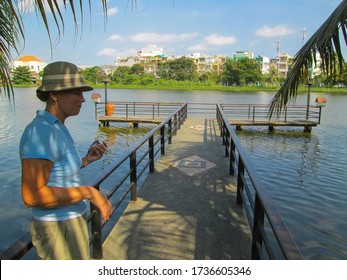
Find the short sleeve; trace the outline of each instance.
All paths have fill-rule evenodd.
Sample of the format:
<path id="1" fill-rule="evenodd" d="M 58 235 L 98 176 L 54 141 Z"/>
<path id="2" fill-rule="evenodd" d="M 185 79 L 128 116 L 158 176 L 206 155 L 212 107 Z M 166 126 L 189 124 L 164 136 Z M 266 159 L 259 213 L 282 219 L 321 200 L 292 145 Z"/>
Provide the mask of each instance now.
<path id="1" fill-rule="evenodd" d="M 53 128 L 47 125 L 36 125 L 33 123 L 26 128 L 22 136 L 20 143 L 20 159 L 33 158 L 46 159 L 54 162 L 58 159 L 59 155 L 59 140 L 56 136 Z"/>

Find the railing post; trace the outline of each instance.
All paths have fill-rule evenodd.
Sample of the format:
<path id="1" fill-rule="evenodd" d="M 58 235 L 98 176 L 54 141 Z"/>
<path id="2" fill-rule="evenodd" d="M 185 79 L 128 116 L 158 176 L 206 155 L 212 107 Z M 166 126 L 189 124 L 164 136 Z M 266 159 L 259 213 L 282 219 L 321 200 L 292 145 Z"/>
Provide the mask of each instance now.
<path id="1" fill-rule="evenodd" d="M 230 137 L 230 133 L 225 124 L 225 135 L 224 133 L 225 137 L 224 136 L 225 140 L 225 157 L 229 157 L 230 154 L 229 153 L 230 141 L 229 143 Z"/>
<path id="2" fill-rule="evenodd" d="M 233 166 L 234 168 L 235 156 L 235 144 L 231 136 L 230 139 L 230 153 L 229 160 L 230 158 L 229 163 L 229 175 L 235 176 L 234 175 L 235 173 L 234 170 Z"/>
<path id="3" fill-rule="evenodd" d="M 182 115 L 181 117 L 182 111 L 180 110 L 177 115 L 177 125 L 178 131 L 180 129 L 181 125 L 181 119 Z"/>
<path id="4" fill-rule="evenodd" d="M 103 257 L 102 242 L 102 226 L 101 213 L 99 209 L 91 203 L 90 206 L 90 210 L 92 214 L 91 223 L 91 232 L 93 237 L 91 247 L 91 257 L 94 259 L 102 259 Z"/>
<path id="5" fill-rule="evenodd" d="M 171 118 L 168 122 L 168 144 L 172 144 L 172 120 Z"/>
<path id="6" fill-rule="evenodd" d="M 131 201 L 136 201 L 137 199 L 137 169 L 136 151 L 134 151 L 130 157 L 130 168 L 131 172 L 130 175 L 131 193 Z"/>
<path id="7" fill-rule="evenodd" d="M 126 119 L 128 119 L 128 104 L 126 104 Z"/>
<path id="8" fill-rule="evenodd" d="M 244 168 L 244 164 L 242 160 L 240 154 L 239 156 L 238 162 L 238 166 L 237 189 L 237 200 L 236 200 L 238 205 L 242 205 L 243 203 L 242 195 L 244 184 L 243 186 Z"/>
<path id="9" fill-rule="evenodd" d="M 177 114 L 175 114 L 174 117 L 174 127 L 175 127 L 174 131 L 174 135 L 176 135 L 177 134 L 178 126 Z"/>
<path id="10" fill-rule="evenodd" d="M 156 118 L 155 117 L 155 104 L 153 104 L 152 107 L 152 119 Z"/>
<path id="11" fill-rule="evenodd" d="M 160 130 L 161 144 L 161 155 L 164 155 L 165 153 L 165 125 L 163 125 Z"/>
<path id="12" fill-rule="evenodd" d="M 255 106 L 253 106 L 253 123 L 255 120 Z"/>
<path id="13" fill-rule="evenodd" d="M 258 194 L 256 192 L 255 199 L 255 204 L 253 221 L 252 240 L 252 247 L 251 258 L 254 259 L 262 259 L 262 255 L 261 251 L 263 240 L 261 232 L 261 228 L 263 228 L 264 224 L 264 210 L 261 204 L 261 201 Z"/>
<path id="14" fill-rule="evenodd" d="M 149 166 L 149 172 L 152 173 L 154 172 L 154 136 L 152 135 L 149 139 L 149 163 L 150 161 Z"/>
<path id="15" fill-rule="evenodd" d="M 221 137 L 222 135 L 222 145 L 226 145 L 226 139 L 225 141 L 226 133 L 226 125 L 223 120 L 222 125 L 222 129 L 221 127 L 222 132 Z"/>

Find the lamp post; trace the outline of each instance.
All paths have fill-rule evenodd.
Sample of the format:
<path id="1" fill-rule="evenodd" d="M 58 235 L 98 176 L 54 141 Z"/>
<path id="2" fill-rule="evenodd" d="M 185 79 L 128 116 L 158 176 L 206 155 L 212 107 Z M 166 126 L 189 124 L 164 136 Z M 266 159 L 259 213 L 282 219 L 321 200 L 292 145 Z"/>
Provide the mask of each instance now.
<path id="1" fill-rule="evenodd" d="M 104 89 L 105 105 L 105 116 L 107 112 L 106 111 L 106 105 L 108 102 L 107 89 L 107 85 L 109 81 L 109 80 L 110 79 L 106 78 L 103 80 L 104 84 Z"/>
<path id="2" fill-rule="evenodd" d="M 309 79 L 307 84 L 308 88 L 307 101 L 306 116 L 306 120 L 310 119 L 309 118 L 309 114 L 310 100 L 311 91 L 311 87 L 313 84 L 313 59 L 311 65 L 311 66 L 309 70 L 310 72 Z"/>

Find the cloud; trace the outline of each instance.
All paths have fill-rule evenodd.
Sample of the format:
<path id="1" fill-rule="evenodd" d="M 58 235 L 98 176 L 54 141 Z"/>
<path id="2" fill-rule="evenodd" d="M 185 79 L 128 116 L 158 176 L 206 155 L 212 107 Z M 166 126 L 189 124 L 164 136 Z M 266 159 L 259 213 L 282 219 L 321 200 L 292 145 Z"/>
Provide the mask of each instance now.
<path id="1" fill-rule="evenodd" d="M 128 37 L 130 40 L 135 42 L 146 43 L 157 43 L 174 42 L 188 40 L 195 37 L 199 33 L 192 33 L 172 34 L 168 34 L 148 33 L 139 33 Z"/>
<path id="2" fill-rule="evenodd" d="M 228 37 L 217 34 L 212 34 L 206 37 L 205 36 L 204 42 L 209 45 L 222 46 L 227 45 L 231 45 L 235 43 L 236 42 L 236 38 L 233 36 L 228 36 Z"/>
<path id="3" fill-rule="evenodd" d="M 37 6 L 35 2 L 35 0 L 20 0 L 22 1 L 18 1 L 17 6 L 20 13 L 29 13 L 34 12 Z M 61 9 L 65 6 L 63 0 L 57 0 L 57 3 L 60 9 Z M 45 7 L 46 12 L 50 12 L 51 10 L 48 4 L 43 1 L 44 9 Z M 55 6 L 54 9 L 56 10 Z"/>
<path id="4" fill-rule="evenodd" d="M 118 41 L 122 40 L 122 37 L 120 35 L 114 34 L 115 35 L 111 35 L 108 39 L 110 41 Z"/>
<path id="5" fill-rule="evenodd" d="M 29 13 L 34 11 L 35 9 L 35 5 L 34 0 L 28 0 L 26 1 L 22 0 L 24 1 L 19 1 L 17 5 L 18 8 L 21 13 Z"/>
<path id="6" fill-rule="evenodd" d="M 100 50 L 97 55 L 100 56 L 105 56 L 114 58 L 119 57 L 124 57 L 135 56 L 137 52 L 137 50 L 133 48 L 132 48 L 125 50 L 121 51 L 111 48 L 105 48 L 101 50 Z"/>
<path id="7" fill-rule="evenodd" d="M 294 29 L 291 28 L 287 26 L 282 25 L 278 25 L 274 27 L 264 26 L 257 30 L 256 31 L 256 35 L 260 36 L 261 37 L 273 37 L 289 35 L 294 33 Z"/>
<path id="8" fill-rule="evenodd" d="M 112 16 L 117 14 L 119 10 L 117 7 L 112 7 L 114 8 L 108 8 L 107 11 L 107 16 Z"/>
<path id="9" fill-rule="evenodd" d="M 193 46 L 192 46 L 187 49 L 190 52 L 202 52 L 206 51 L 206 46 L 205 46 L 202 44 L 198 44 Z"/>
<path id="10" fill-rule="evenodd" d="M 109 48 L 105 48 L 101 50 L 98 53 L 99 56 L 105 56 L 116 57 L 117 55 L 117 50 L 115 49 Z"/>

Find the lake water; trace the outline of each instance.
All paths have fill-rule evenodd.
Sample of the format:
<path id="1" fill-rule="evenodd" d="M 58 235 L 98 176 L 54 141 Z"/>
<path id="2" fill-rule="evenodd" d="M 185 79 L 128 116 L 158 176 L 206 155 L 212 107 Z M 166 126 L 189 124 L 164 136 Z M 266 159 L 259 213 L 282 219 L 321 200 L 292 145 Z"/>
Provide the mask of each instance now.
<path id="1" fill-rule="evenodd" d="M 346 115 L 347 95 L 325 94 L 327 104 L 323 111 L 322 123 L 312 130 L 311 134 L 303 133 L 300 128 L 282 128 L 270 133 L 266 128 L 247 128 L 237 134 L 252 160 L 259 174 L 274 200 L 282 217 L 297 243 L 305 259 L 347 259 L 347 173 L 345 169 L 347 165 L 346 141 L 347 137 L 347 119 Z M 0 97 L 0 149 L 2 157 L 0 159 L 0 177 L 2 182 L 0 190 L 0 251 L 5 249 L 27 231 L 31 215 L 30 210 L 24 207 L 20 194 L 20 164 L 18 156 L 18 145 L 23 129 L 33 118 L 37 109 L 43 108 L 44 104 L 35 97 L 35 89 L 15 89 L 15 105 L 11 107 L 6 97 Z M 90 99 L 90 93 L 85 93 L 86 101 L 79 115 L 68 119 L 67 125 L 77 144 L 81 154 L 85 154 L 89 145 L 95 138 L 107 140 L 110 144 L 110 151 L 102 160 L 82 170 L 82 174 L 86 184 L 91 176 L 105 167 L 140 137 L 149 131 L 150 126 L 142 126 L 138 129 L 130 128 L 125 123 L 118 127 L 114 126 L 99 128 L 94 116 L 94 105 Z M 268 104 L 275 93 L 260 92 L 254 93 L 225 91 L 118 90 L 108 89 L 108 100 L 117 101 L 179 101 L 217 103 L 246 103 Z M 306 95 L 301 93 L 296 100 L 295 104 L 306 104 Z M 311 104 L 319 94 L 312 93 Z M 95 90 L 99 92 L 103 95 L 103 90 Z"/>

